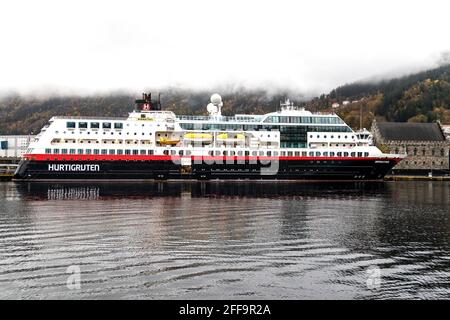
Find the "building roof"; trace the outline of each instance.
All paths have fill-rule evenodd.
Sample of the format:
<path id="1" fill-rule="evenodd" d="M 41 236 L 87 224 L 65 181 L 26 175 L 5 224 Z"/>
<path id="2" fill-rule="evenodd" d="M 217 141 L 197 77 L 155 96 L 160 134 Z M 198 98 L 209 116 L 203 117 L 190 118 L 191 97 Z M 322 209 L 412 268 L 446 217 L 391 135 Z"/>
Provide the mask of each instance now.
<path id="1" fill-rule="evenodd" d="M 445 141 L 445 138 L 438 123 L 410 123 L 406 122 L 402 123 L 394 122 L 382 122 L 377 124 L 381 136 L 386 140 L 416 141 Z"/>

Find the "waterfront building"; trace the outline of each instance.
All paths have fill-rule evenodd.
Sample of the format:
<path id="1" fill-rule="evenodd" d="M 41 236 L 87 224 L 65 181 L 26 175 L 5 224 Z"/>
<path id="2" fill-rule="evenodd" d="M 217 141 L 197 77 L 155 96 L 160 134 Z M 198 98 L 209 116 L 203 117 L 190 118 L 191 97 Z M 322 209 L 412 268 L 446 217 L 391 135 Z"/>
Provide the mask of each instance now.
<path id="1" fill-rule="evenodd" d="M 407 157 L 393 168 L 393 173 L 427 174 L 434 169 L 443 173 L 449 171 L 449 154 L 448 143 L 441 127 L 438 123 L 409 123 L 381 122 L 373 121 L 371 129 L 375 144 L 384 152 L 389 152 L 398 154 L 407 154 Z"/>
<path id="2" fill-rule="evenodd" d="M 29 135 L 0 135 L 0 158 L 20 158 L 26 151 L 30 142 L 33 137 Z"/>

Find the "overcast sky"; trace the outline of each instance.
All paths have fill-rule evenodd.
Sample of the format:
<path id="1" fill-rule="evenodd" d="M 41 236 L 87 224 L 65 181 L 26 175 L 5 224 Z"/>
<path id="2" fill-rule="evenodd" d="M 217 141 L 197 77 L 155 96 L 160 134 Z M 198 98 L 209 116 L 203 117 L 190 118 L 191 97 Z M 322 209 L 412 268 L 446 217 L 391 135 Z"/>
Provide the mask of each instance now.
<path id="1" fill-rule="evenodd" d="M 400 72 L 433 66 L 441 53 L 450 49 L 449 0 L 408 1 L 404 0 L 364 0 L 296 1 L 274 0 L 260 1 L 228 0 L 224 1 L 204 0 L 116 1 L 28 0 L 1 1 L 0 8 L 0 91 L 12 90 L 24 93 L 40 91 L 79 92 L 91 93 L 119 89 L 131 90 L 137 92 L 149 87 L 179 86 L 191 88 L 205 88 L 223 85 L 243 85 L 251 87 L 285 87 L 303 92 L 312 91 L 325 92 L 341 84 L 381 74 Z"/>

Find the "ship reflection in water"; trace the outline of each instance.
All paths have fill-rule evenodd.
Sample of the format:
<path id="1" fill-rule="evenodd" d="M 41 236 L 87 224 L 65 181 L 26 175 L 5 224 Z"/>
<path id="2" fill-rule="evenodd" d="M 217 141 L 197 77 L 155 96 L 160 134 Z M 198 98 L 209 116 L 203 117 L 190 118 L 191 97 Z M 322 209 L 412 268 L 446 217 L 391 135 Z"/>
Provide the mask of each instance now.
<path id="1" fill-rule="evenodd" d="M 385 183 L 381 182 L 343 182 L 339 183 L 333 182 L 313 182 L 307 183 L 285 182 L 223 182 L 187 182 L 183 183 L 177 182 L 133 183 L 124 183 L 116 184 L 107 182 L 91 183 L 29 183 L 17 184 L 17 189 L 24 198 L 56 200 L 105 200 L 113 198 L 128 197 L 148 198 L 155 197 L 178 197 L 188 195 L 192 197 L 247 197 L 256 198 L 279 197 L 299 197 L 318 196 L 322 197 L 345 196 L 357 196 L 365 194 L 386 192 Z"/>
<path id="2" fill-rule="evenodd" d="M 159 298 L 163 299 L 216 298 L 274 298 L 278 299 L 321 298 L 448 298 L 450 294 L 450 272 L 448 266 L 450 258 L 450 184 L 443 182 L 342 183 L 224 182 L 194 182 L 188 183 L 157 182 L 151 183 L 117 184 L 1 183 L 0 189 L 0 298 Z M 68 266 L 76 266 L 80 271 L 80 289 L 67 288 Z"/>

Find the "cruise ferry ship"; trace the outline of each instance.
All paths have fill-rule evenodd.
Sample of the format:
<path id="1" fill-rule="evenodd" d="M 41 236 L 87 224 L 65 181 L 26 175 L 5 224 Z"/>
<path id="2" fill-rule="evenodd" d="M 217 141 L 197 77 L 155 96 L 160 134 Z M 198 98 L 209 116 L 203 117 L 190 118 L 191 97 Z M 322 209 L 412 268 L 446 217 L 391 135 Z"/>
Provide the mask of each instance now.
<path id="1" fill-rule="evenodd" d="M 262 115 L 238 114 L 234 116 L 222 116 L 221 111 L 223 103 L 219 94 L 213 94 L 206 108 L 209 116 L 185 116 L 161 109 L 160 99 L 152 99 L 151 94 L 143 94 L 142 99 L 136 100 L 136 109 L 126 118 L 52 117 L 49 122 L 31 142 L 13 178 L 22 181 L 45 180 L 157 180 L 180 179 L 209 180 L 217 179 L 284 180 L 381 180 L 389 170 L 402 159 L 404 155 L 383 153 L 371 143 L 370 134 L 357 134 L 337 114 L 317 114 L 298 107 L 288 100 L 281 103 L 278 111 Z"/>

